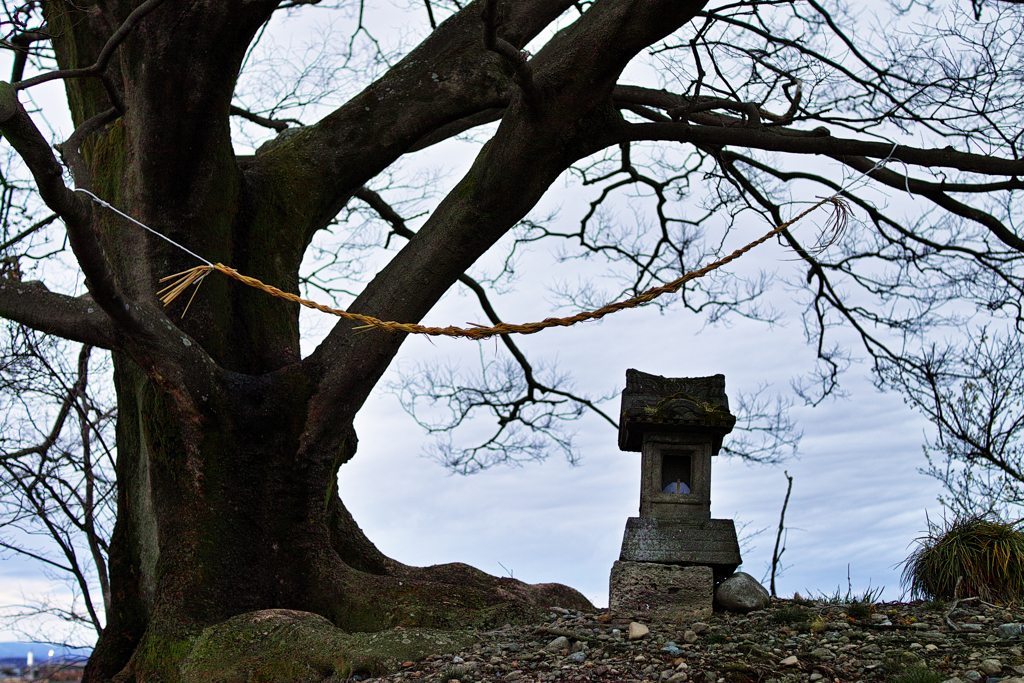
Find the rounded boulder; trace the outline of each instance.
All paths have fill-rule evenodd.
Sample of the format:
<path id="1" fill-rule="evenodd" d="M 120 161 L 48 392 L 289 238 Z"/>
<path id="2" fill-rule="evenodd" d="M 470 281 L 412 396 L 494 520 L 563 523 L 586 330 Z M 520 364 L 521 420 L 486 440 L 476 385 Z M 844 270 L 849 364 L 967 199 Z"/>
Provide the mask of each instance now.
<path id="1" fill-rule="evenodd" d="M 715 599 L 722 608 L 735 613 L 745 613 L 768 606 L 770 602 L 770 596 L 768 592 L 758 581 L 748 574 L 742 572 L 738 572 L 723 580 L 715 591 Z"/>

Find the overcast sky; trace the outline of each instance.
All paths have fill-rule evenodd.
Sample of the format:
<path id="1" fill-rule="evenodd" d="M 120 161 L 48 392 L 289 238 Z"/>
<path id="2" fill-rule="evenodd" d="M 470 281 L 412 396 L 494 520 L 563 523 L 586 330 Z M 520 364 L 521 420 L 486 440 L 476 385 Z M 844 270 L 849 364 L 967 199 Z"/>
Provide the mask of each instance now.
<path id="1" fill-rule="evenodd" d="M 580 462 L 572 467 L 556 452 L 546 463 L 499 467 L 470 477 L 454 476 L 421 454 L 432 439 L 407 416 L 394 396 L 378 390 L 358 417 L 359 453 L 340 472 L 340 495 L 367 535 L 389 556 L 412 566 L 461 561 L 491 573 L 534 582 L 562 582 L 581 590 L 596 606 L 607 606 L 609 570 L 618 556 L 626 519 L 638 513 L 640 454 L 619 452 L 614 428 L 591 414 L 576 423 Z M 780 595 L 846 592 L 848 574 L 854 592 L 884 585 L 887 600 L 900 596 L 899 566 L 926 525 L 926 512 L 940 518 L 936 482 L 916 472 L 924 463 L 921 448 L 928 425 L 895 395 L 880 394 L 871 386 L 866 366 L 855 364 L 841 380 L 849 398 L 792 411 L 804 435 L 798 456 L 779 466 L 750 466 L 723 456 L 713 460 L 712 517 L 735 519 L 747 534 L 763 529 L 743 554 L 743 569 L 760 579 L 766 575 L 786 488 L 785 469 L 795 478 L 786 518 L 785 572 L 777 580 Z M 813 368 L 814 352 L 804 341 L 798 306 L 784 287 L 774 287 L 769 298 L 785 315 L 776 327 L 737 318 L 729 326 L 705 327 L 703 318 L 678 308 L 663 314 L 653 309 L 620 312 L 601 322 L 549 330 L 519 340 L 534 362 L 558 360 L 558 368 L 571 374 L 579 391 L 596 395 L 622 389 L 627 368 L 672 377 L 724 374 L 730 398 L 766 383 L 788 395 L 790 379 Z M 508 322 L 530 322 L 568 311 L 554 309 L 550 289 L 559 278 L 575 278 L 573 270 L 552 271 L 552 257 L 540 251 L 523 260 L 516 290 L 496 298 L 500 313 Z M 441 361 L 472 364 L 495 355 L 497 342 L 411 338 L 396 363 Z M 19 595 L 59 590 L 32 565 L 11 560 L 0 565 L 0 605 L 19 601 Z M 454 184 L 475 148 L 454 140 L 426 151 L 415 159 L 424 168 L 449 168 L 444 184 Z M 800 266 L 776 244 L 766 244 L 736 263 L 737 272 L 786 271 Z M 455 291 L 429 314 L 426 324 L 483 322 L 473 300 Z M 577 193 L 563 193 L 560 181 L 542 211 L 559 208 L 561 221 L 576 222 L 585 206 Z M 724 246 L 728 252 L 765 231 L 768 225 L 753 223 Z M 313 339 L 335 322 L 311 313 L 303 320 Z M 799 227 L 808 241 L 828 215 L 821 210 Z M 603 406 L 608 413 L 618 414 L 618 397 Z M 11 631 L 0 631 L 0 641 L 18 639 Z M 855 339 L 844 337 L 856 354 Z"/>

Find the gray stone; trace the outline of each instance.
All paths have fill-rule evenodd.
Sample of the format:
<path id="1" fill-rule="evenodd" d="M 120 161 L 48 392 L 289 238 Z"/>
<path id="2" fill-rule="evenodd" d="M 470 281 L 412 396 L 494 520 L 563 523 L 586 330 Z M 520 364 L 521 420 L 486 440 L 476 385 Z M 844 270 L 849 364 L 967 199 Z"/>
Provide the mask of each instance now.
<path id="1" fill-rule="evenodd" d="M 979 667 L 981 671 L 990 676 L 994 676 L 1002 672 L 1002 666 L 999 660 L 995 659 L 986 659 L 981 661 Z"/>
<path id="2" fill-rule="evenodd" d="M 691 630 L 685 630 L 683 637 L 683 641 L 688 644 L 695 644 L 698 640 L 698 636 L 695 631 Z"/>
<path id="3" fill-rule="evenodd" d="M 569 647 L 569 641 L 567 637 L 563 636 L 559 636 L 549 643 L 544 649 L 549 652 L 559 652 Z"/>
<path id="4" fill-rule="evenodd" d="M 675 565 L 618 561 L 613 564 L 610 578 L 609 607 L 613 613 L 633 615 L 655 615 L 669 619 L 710 617 L 712 613 L 713 587 L 713 572 L 709 566 L 683 567 Z"/>
<path id="5" fill-rule="evenodd" d="M 637 622 L 631 622 L 628 627 L 628 636 L 629 640 L 637 640 L 642 638 L 649 634 L 650 632 L 649 628 L 645 625 Z"/>
<path id="6" fill-rule="evenodd" d="M 704 520 L 667 520 L 654 517 L 634 517 L 627 520 L 620 557 L 621 561 L 640 562 L 702 564 L 716 567 L 716 573 L 727 575 L 741 563 L 741 557 L 733 520 L 708 519 Z"/>
<path id="7" fill-rule="evenodd" d="M 770 601 L 770 593 L 751 576 L 743 572 L 739 572 L 724 580 L 715 591 L 715 600 L 726 610 L 738 613 L 745 613 L 765 607 Z"/>
<path id="8" fill-rule="evenodd" d="M 998 631 L 1001 636 L 1008 638 L 1019 636 L 1024 632 L 1024 624 L 1016 623 L 1005 623 L 998 626 Z"/>

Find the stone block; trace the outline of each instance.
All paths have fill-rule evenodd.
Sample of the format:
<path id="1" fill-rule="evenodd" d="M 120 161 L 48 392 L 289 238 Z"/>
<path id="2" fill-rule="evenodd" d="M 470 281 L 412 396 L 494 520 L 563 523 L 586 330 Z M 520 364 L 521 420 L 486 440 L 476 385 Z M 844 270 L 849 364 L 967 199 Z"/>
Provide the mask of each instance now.
<path id="1" fill-rule="evenodd" d="M 651 517 L 634 517 L 627 520 L 619 561 L 631 562 L 712 566 L 716 579 L 721 579 L 733 572 L 741 562 L 739 547 L 733 520 L 710 519 L 689 521 L 667 520 Z"/>
<path id="2" fill-rule="evenodd" d="M 673 619 L 683 618 L 688 619 L 710 617 L 712 613 L 714 580 L 712 569 L 706 566 L 683 566 L 643 562 L 616 561 L 611 569 L 609 601 L 610 610 L 617 615 L 634 615 Z"/>

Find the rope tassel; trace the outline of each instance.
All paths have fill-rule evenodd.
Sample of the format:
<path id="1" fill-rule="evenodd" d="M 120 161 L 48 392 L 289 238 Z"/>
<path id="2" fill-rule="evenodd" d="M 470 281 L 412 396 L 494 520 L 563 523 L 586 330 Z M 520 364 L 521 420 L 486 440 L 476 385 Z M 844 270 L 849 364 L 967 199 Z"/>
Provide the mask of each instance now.
<path id="1" fill-rule="evenodd" d="M 184 316 L 196 295 L 203 280 L 217 266 L 202 265 L 179 273 L 161 278 L 159 282 L 173 281 L 170 285 L 156 292 L 165 307 L 173 301 L 190 286 L 194 283 L 196 286 L 182 315 Z"/>

